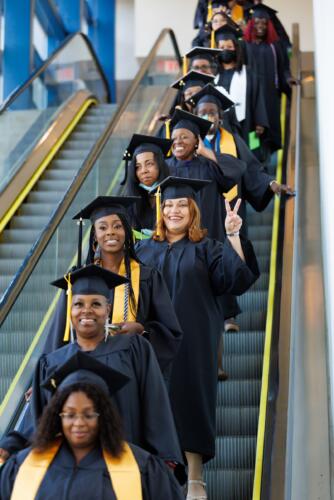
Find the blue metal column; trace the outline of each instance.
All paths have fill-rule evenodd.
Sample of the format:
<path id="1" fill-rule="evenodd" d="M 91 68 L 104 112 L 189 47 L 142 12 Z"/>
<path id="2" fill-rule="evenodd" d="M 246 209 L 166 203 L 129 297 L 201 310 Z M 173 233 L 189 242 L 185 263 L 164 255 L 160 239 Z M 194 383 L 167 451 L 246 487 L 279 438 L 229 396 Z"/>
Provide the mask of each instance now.
<path id="1" fill-rule="evenodd" d="M 32 27 L 34 0 L 4 0 L 4 43 L 3 66 L 4 90 L 4 98 L 6 98 L 11 92 L 28 78 L 31 72 L 33 52 L 32 49 Z M 29 107 L 31 103 L 31 99 L 26 90 L 20 101 L 20 108 Z"/>
<path id="2" fill-rule="evenodd" d="M 93 21 L 89 25 L 89 30 L 88 35 L 93 45 L 108 82 L 112 102 L 116 101 L 115 70 L 115 40 L 116 6 L 116 0 L 86 0 L 89 6 L 93 16 Z"/>
<path id="3" fill-rule="evenodd" d="M 63 22 L 66 29 L 69 33 L 73 33 L 81 31 L 82 6 L 82 0 L 57 0 L 58 9 Z"/>

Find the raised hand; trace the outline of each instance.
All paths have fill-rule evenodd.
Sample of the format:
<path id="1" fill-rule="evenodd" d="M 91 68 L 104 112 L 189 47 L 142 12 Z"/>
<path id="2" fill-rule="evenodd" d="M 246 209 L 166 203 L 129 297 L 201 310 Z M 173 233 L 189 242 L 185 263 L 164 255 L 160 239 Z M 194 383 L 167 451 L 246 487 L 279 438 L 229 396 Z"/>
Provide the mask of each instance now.
<path id="1" fill-rule="evenodd" d="M 239 232 L 242 226 L 242 220 L 238 213 L 241 203 L 242 200 L 239 198 L 236 203 L 233 210 L 231 208 L 229 201 L 225 199 L 226 216 L 225 221 L 225 225 L 226 235 Z"/>

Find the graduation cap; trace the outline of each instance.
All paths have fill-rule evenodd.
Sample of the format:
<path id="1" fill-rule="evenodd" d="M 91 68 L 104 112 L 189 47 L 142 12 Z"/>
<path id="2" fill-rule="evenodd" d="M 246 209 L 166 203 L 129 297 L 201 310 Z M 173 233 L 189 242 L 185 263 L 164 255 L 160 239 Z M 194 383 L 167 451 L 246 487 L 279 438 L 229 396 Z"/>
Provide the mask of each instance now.
<path id="1" fill-rule="evenodd" d="M 76 215 L 71 218 L 74 220 L 79 220 L 78 254 L 77 268 L 81 268 L 82 244 L 82 223 L 83 219 L 90 219 L 92 224 L 100 218 L 105 216 L 120 213 L 126 215 L 127 213 L 127 209 L 138 200 L 140 199 L 140 197 L 132 196 L 99 196 L 86 206 L 79 211 Z"/>
<path id="2" fill-rule="evenodd" d="M 161 154 L 166 157 L 171 147 L 171 140 L 157 137 L 138 134 L 134 134 L 131 139 L 130 142 L 123 155 L 123 160 L 125 160 L 125 171 L 124 178 L 121 183 L 121 185 L 124 185 L 127 179 L 128 173 L 128 162 L 132 160 L 132 158 L 138 154 L 145 152 L 150 152 L 158 154 Z"/>
<path id="3" fill-rule="evenodd" d="M 176 109 L 172 117 L 170 122 L 170 126 L 171 130 L 177 129 L 184 128 L 191 131 L 197 138 L 198 134 L 203 139 L 204 139 L 212 125 L 212 123 L 191 113 L 178 109 Z"/>
<path id="4" fill-rule="evenodd" d="M 232 107 L 235 103 L 227 96 L 221 92 L 215 87 L 209 83 L 198 92 L 185 102 L 188 102 L 194 106 L 196 106 L 202 103 L 212 103 L 216 104 L 218 108 L 222 109 L 224 111 Z"/>
<path id="5" fill-rule="evenodd" d="M 72 299 L 72 295 L 102 295 L 109 299 L 110 294 L 110 290 L 117 286 L 130 282 L 127 278 L 114 273 L 94 264 L 90 264 L 67 274 L 50 284 L 67 291 L 67 313 L 65 330 L 64 335 L 64 342 L 69 341 L 70 335 L 70 314 Z"/>
<path id="6" fill-rule="evenodd" d="M 196 71 L 192 70 L 186 74 L 173 83 L 170 87 L 179 90 L 183 91 L 190 87 L 198 86 L 202 87 L 208 83 L 214 81 L 215 78 L 214 75 L 210 75 Z"/>
<path id="7" fill-rule="evenodd" d="M 190 51 L 185 54 L 185 58 L 186 57 L 192 60 L 199 59 L 206 59 L 211 62 L 218 56 L 220 51 L 218 49 L 214 49 L 203 47 L 195 46 L 197 47 L 193 47 Z"/>
<path id="8" fill-rule="evenodd" d="M 127 375 L 102 363 L 93 357 L 80 351 L 78 351 L 70 358 L 49 375 L 47 379 L 42 382 L 42 387 L 52 392 L 61 389 L 77 383 L 86 383 L 96 385 L 100 388 L 107 394 L 112 395 L 124 386 L 130 379 Z"/>
<path id="9" fill-rule="evenodd" d="M 222 40 L 231 40 L 237 41 L 242 35 L 242 31 L 238 26 L 237 28 L 230 25 L 231 24 L 226 24 L 218 29 L 214 32 L 215 42 L 217 43 Z"/>
<path id="10" fill-rule="evenodd" d="M 211 180 L 193 179 L 176 177 L 174 176 L 169 176 L 160 183 L 155 189 L 158 190 L 160 187 L 161 193 L 161 198 L 163 202 L 167 199 L 188 198 L 195 198 L 195 194 L 200 190 L 212 182 Z"/>
<path id="11" fill-rule="evenodd" d="M 261 3 L 262 4 L 259 4 L 248 6 L 244 9 L 249 16 L 249 17 L 256 18 L 271 19 L 276 16 L 276 14 L 279 12 L 274 9 L 271 8 L 266 5 Z"/>

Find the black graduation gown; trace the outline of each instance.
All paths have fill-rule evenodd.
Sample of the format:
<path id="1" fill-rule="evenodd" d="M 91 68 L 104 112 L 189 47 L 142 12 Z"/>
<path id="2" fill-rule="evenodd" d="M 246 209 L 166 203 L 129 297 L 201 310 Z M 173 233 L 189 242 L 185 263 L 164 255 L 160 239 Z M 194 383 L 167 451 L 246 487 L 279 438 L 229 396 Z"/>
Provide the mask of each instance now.
<path id="1" fill-rule="evenodd" d="M 228 241 L 223 244 L 207 238 L 195 244 L 185 238 L 169 246 L 168 241 L 158 242 L 151 239 L 139 242 L 137 251 L 143 261 L 158 268 L 163 273 L 178 317 L 184 333 L 181 345 L 173 365 L 170 387 L 170 396 L 182 449 L 186 451 L 200 453 L 205 462 L 215 455 L 215 422 L 217 379 L 217 350 L 220 331 L 220 311 L 216 297 L 226 292 L 238 295 L 245 292 L 257 278 L 259 274 L 256 258 L 249 242 L 243 242 L 246 263 L 241 260 Z"/>
<path id="2" fill-rule="evenodd" d="M 200 179 L 213 180 L 210 184 L 199 191 L 196 195 L 196 201 L 201 211 L 202 226 L 208 230 L 209 237 L 222 241 L 224 240 L 225 222 L 224 212 L 222 208 L 222 192 L 227 192 L 239 181 L 246 167 L 244 163 L 232 156 L 223 154 L 217 158 L 218 164 L 202 156 L 196 156 L 191 160 L 178 160 L 173 156 L 167 160 L 170 171 L 170 175 L 194 179 Z"/>
<path id="3" fill-rule="evenodd" d="M 206 22 L 207 18 L 207 0 L 198 0 L 197 6 L 195 12 L 194 21 L 193 25 L 194 29 L 200 28 L 204 26 Z"/>
<path id="4" fill-rule="evenodd" d="M 35 498 L 37 500 L 117 500 L 113 489 L 108 470 L 103 457 L 101 449 L 95 448 L 77 464 L 71 451 L 67 444 L 63 444 L 46 472 Z M 160 498 L 164 500 L 184 500 L 184 495 L 173 475 L 161 460 L 136 446 L 130 444 L 140 470 L 142 487 L 143 500 L 156 500 Z M 0 500 L 10 500 L 16 476 L 20 467 L 31 449 L 20 451 L 17 456 L 10 458 L 0 471 Z"/>
<path id="5" fill-rule="evenodd" d="M 246 79 L 247 83 L 246 90 L 246 102 L 245 119 L 240 122 L 241 133 L 244 140 L 248 145 L 249 141 L 249 133 L 255 130 L 256 125 L 260 125 L 267 129 L 269 125 L 265 102 L 264 95 L 259 79 L 255 73 L 247 65 L 246 72 Z M 229 88 L 224 87 L 223 82 L 223 72 L 221 69 L 216 78 L 215 83 L 216 86 L 222 86 L 229 92 Z"/>
<path id="6" fill-rule="evenodd" d="M 272 153 L 282 147 L 280 116 L 281 93 L 285 92 L 289 97 L 292 92 L 287 82 L 288 73 L 285 67 L 285 62 L 280 42 L 276 42 L 270 45 L 266 43 L 250 43 L 246 42 L 246 48 L 250 67 L 259 77 L 263 92 L 269 127 L 262 137 L 262 142 Z"/>
<path id="7" fill-rule="evenodd" d="M 140 285 L 137 318 L 137 321 L 142 324 L 148 333 L 144 334 L 153 347 L 161 369 L 167 381 L 172 362 L 179 346 L 182 336 L 182 331 L 170 300 L 167 288 L 161 275 L 158 271 L 142 264 L 140 266 Z M 45 353 L 51 352 L 63 345 L 63 337 L 65 329 L 66 319 L 66 295 L 64 291 L 60 298 L 54 315 L 51 321 L 48 335 L 44 349 Z M 111 292 L 111 304 L 113 300 L 113 292 Z"/>
<path id="8" fill-rule="evenodd" d="M 148 341 L 141 336 L 129 334 L 112 336 L 99 344 L 96 349 L 86 353 L 101 362 L 126 374 L 131 380 L 113 396 L 113 400 L 122 418 L 125 434 L 127 440 L 166 460 L 182 463 L 182 459 L 167 391 L 154 353 Z M 24 438 L 27 443 L 37 425 L 38 420 L 44 408 L 51 398 L 51 393 L 41 387 L 41 383 L 59 366 L 81 349 L 76 342 L 67 345 L 51 353 L 42 355 L 35 369 L 33 381 L 33 391 L 30 406 L 31 420 L 25 422 L 26 428 L 21 430 L 21 436 L 14 432 L 2 439 L 0 446 L 13 452 L 21 449 Z"/>

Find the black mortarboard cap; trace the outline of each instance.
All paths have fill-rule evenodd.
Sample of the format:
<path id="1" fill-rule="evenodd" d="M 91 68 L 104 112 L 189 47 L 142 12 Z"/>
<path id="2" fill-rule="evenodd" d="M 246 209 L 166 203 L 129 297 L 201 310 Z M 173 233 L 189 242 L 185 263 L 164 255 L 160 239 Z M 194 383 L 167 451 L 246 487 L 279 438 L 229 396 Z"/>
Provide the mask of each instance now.
<path id="1" fill-rule="evenodd" d="M 276 15 L 278 11 L 269 7 L 266 5 L 261 3 L 261 4 L 254 5 L 250 6 L 245 9 L 244 10 L 253 18 L 258 17 L 256 18 L 272 19 Z"/>
<path id="2" fill-rule="evenodd" d="M 196 46 L 197 47 L 193 47 L 190 51 L 185 54 L 185 57 L 189 58 L 192 60 L 199 58 L 202 59 L 206 59 L 211 62 L 219 55 L 220 51 L 219 49 L 214 49 Z"/>
<path id="3" fill-rule="evenodd" d="M 94 264 L 91 264 L 67 274 L 66 276 L 52 282 L 51 285 L 68 291 L 68 281 L 69 279 L 72 286 L 72 295 L 78 294 L 83 295 L 102 295 L 109 298 L 111 289 L 128 282 L 128 279 Z"/>
<path id="4" fill-rule="evenodd" d="M 112 395 L 123 387 L 130 379 L 129 377 L 120 371 L 112 368 L 91 356 L 78 350 L 75 354 L 56 369 L 42 383 L 42 387 L 52 392 L 56 391 L 77 383 L 86 383 L 96 385 L 102 389 L 107 394 Z"/>
<path id="5" fill-rule="evenodd" d="M 129 144 L 124 153 L 123 158 L 125 160 L 132 160 L 133 156 L 145 152 L 161 153 L 163 156 L 167 156 L 172 144 L 172 141 L 167 139 L 157 137 L 138 134 L 134 134 L 131 139 Z"/>
<path id="6" fill-rule="evenodd" d="M 237 41 L 242 35 L 242 31 L 231 26 L 227 24 L 221 27 L 214 32 L 215 40 L 217 44 L 220 40 L 232 40 L 230 39 Z"/>
<path id="7" fill-rule="evenodd" d="M 211 84 L 208 84 L 195 94 L 189 99 L 185 102 L 189 102 L 193 106 L 206 102 L 210 103 L 214 103 L 220 108 L 224 111 L 232 107 L 235 103 L 228 97 Z"/>
<path id="8" fill-rule="evenodd" d="M 201 118 L 191 113 L 178 109 L 176 109 L 171 119 L 170 126 L 171 130 L 176 129 L 184 128 L 189 130 L 197 137 L 199 134 L 203 140 L 204 139 L 213 123 L 209 121 Z"/>
<path id="9" fill-rule="evenodd" d="M 197 71 L 191 70 L 186 74 L 173 83 L 170 87 L 179 90 L 183 91 L 190 87 L 198 86 L 202 87 L 208 83 L 214 81 L 215 77 L 212 75 L 205 74 Z"/>
<path id="10" fill-rule="evenodd" d="M 212 8 L 227 7 L 228 7 L 228 0 L 213 0 L 212 3 Z"/>
<path id="11" fill-rule="evenodd" d="M 160 183 L 155 189 L 156 191 L 160 186 L 161 192 L 161 200 L 164 201 L 167 199 L 188 198 L 194 198 L 196 193 L 201 189 L 211 183 L 211 180 L 194 179 L 184 178 L 169 176 Z"/>
<path id="12" fill-rule="evenodd" d="M 140 199 L 140 197 L 132 196 L 100 196 L 96 198 L 73 217 L 74 220 L 79 219 L 90 219 L 93 224 L 97 219 L 105 216 L 113 214 L 127 214 L 127 209 L 133 204 Z"/>

